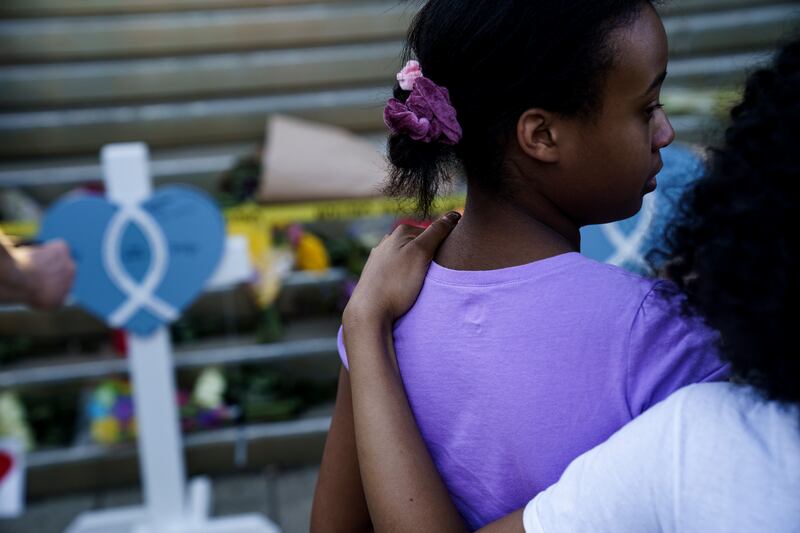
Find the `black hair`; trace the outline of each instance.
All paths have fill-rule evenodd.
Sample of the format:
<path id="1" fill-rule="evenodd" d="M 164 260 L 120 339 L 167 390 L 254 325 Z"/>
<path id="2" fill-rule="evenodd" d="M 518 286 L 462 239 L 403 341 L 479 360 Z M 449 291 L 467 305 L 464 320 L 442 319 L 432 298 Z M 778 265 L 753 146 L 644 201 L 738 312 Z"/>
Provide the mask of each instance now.
<path id="1" fill-rule="evenodd" d="M 609 38 L 610 32 L 632 21 L 649 0 L 428 0 L 414 18 L 409 31 L 404 59 L 416 56 L 426 77 L 448 89 L 464 135 L 457 145 L 418 142 L 403 134 L 392 134 L 388 141 L 389 178 L 386 188 L 388 194 L 416 199 L 418 210 L 427 214 L 440 186 L 450 179 L 450 172 L 459 165 L 470 183 L 492 191 L 503 189 L 503 161 L 507 143 L 513 134 L 519 116 L 527 109 L 538 107 L 566 116 L 592 117 L 602 101 L 605 76 L 613 65 L 614 50 Z M 394 97 L 404 102 L 410 93 L 395 85 Z"/>
<path id="2" fill-rule="evenodd" d="M 754 72 L 746 83 L 743 100 L 731 112 L 732 123 L 726 131 L 724 145 L 711 151 L 706 175 L 697 181 L 683 196 L 674 223 L 667 227 L 666 240 L 669 259 L 662 270 L 687 296 L 688 311 L 702 315 L 709 325 L 720 332 L 722 358 L 730 362 L 733 374 L 739 379 L 756 387 L 769 399 L 800 404 L 800 353 L 797 349 L 790 309 L 799 299 L 798 233 L 790 229 L 800 206 L 800 158 L 797 147 L 800 141 L 800 39 L 796 39 L 780 50 L 771 66 Z M 660 253 L 650 256 L 651 264 L 658 265 Z"/>

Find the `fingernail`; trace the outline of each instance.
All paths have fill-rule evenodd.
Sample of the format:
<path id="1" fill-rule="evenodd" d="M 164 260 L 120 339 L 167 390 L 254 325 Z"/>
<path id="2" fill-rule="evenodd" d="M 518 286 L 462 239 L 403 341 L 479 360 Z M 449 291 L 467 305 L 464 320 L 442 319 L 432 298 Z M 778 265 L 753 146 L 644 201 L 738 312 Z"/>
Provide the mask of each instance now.
<path id="1" fill-rule="evenodd" d="M 455 211 L 451 211 L 444 216 L 449 219 L 453 222 L 457 222 L 461 219 L 461 214 Z"/>

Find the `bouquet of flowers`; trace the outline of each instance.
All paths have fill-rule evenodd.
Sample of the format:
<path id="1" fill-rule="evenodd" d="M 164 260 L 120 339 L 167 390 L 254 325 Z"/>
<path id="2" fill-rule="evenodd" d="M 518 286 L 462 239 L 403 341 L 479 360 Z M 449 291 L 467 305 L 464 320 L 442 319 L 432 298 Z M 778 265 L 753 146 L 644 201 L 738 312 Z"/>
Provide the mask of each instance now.
<path id="1" fill-rule="evenodd" d="M 100 444 L 111 445 L 131 440 L 136 437 L 136 423 L 131 385 L 126 381 L 119 379 L 108 379 L 97 385 L 90 393 L 87 408 L 87 415 L 89 419 L 89 429 L 92 441 Z M 176 399 L 180 414 L 181 428 L 185 431 L 217 428 L 232 422 L 239 417 L 239 409 L 225 404 L 224 397 L 227 384 L 223 374 L 218 368 L 206 368 L 200 374 L 192 391 L 178 390 Z"/>

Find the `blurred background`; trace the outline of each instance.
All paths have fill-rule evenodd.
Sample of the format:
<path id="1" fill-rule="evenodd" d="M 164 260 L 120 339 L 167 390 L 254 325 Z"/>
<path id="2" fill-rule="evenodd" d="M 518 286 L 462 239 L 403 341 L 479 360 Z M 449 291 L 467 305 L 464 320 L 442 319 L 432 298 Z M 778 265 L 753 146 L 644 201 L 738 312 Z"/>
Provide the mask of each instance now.
<path id="1" fill-rule="evenodd" d="M 103 192 L 98 150 L 107 143 L 141 140 L 150 146 L 154 184 L 187 183 L 208 191 L 224 211 L 230 234 L 246 236 L 256 276 L 251 282 L 205 293 L 171 328 L 179 404 L 188 471 L 213 477 L 216 515 L 259 511 L 290 532 L 307 531 L 311 499 L 332 405 L 339 364 L 335 339 L 340 313 L 371 247 L 402 218 L 401 205 L 377 195 L 385 134 L 381 112 L 400 66 L 401 42 L 417 4 L 378 0 L 1 0 L 0 5 L 0 228 L 18 244 L 34 240 L 42 213 L 58 197 L 70 191 Z M 141 503 L 125 336 L 69 304 L 58 311 L 39 312 L 16 306 L 0 307 L 0 437 L 16 437 L 27 447 L 26 511 L 19 517 L 0 520 L 2 532 L 59 532 L 82 511 Z M 671 60 L 663 100 L 683 147 L 666 157 L 668 178 L 680 184 L 688 179 L 683 156 L 714 142 L 749 70 L 768 59 L 777 41 L 800 22 L 797 2 L 761 0 L 674 0 L 661 7 L 670 42 Z M 603 229 L 588 229 L 588 250 L 599 259 L 623 263 Z M 456 186 L 438 206 L 440 211 L 463 206 L 462 189 Z"/>

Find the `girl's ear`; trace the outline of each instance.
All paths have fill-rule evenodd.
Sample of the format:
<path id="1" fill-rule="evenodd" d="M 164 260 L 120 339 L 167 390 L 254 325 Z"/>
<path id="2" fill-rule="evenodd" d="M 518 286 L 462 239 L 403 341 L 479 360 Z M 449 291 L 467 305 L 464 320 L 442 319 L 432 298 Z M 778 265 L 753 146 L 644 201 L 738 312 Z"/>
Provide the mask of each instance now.
<path id="1" fill-rule="evenodd" d="M 529 156 L 541 162 L 548 163 L 557 163 L 560 158 L 558 142 L 559 138 L 556 118 L 555 114 L 538 108 L 533 108 L 525 111 L 520 117 L 517 124 L 517 139 L 520 149 Z"/>

